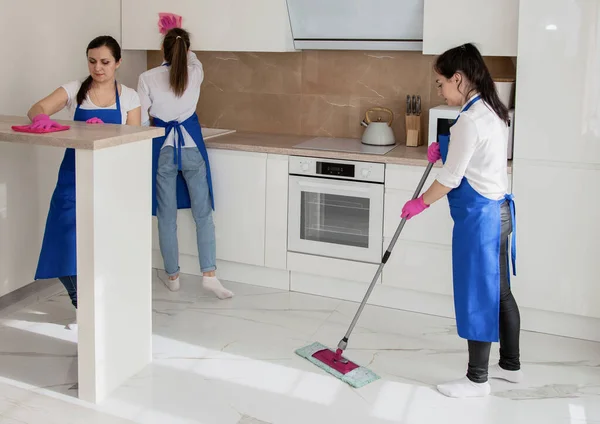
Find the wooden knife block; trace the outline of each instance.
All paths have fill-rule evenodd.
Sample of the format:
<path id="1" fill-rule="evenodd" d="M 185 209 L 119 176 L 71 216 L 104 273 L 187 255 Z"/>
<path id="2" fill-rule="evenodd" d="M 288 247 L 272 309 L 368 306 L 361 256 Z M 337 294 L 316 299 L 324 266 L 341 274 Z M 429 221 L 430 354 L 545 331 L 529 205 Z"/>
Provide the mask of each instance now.
<path id="1" fill-rule="evenodd" d="M 406 129 L 406 146 L 411 147 L 417 147 L 423 144 L 423 138 L 421 132 L 421 115 L 405 115 Z"/>

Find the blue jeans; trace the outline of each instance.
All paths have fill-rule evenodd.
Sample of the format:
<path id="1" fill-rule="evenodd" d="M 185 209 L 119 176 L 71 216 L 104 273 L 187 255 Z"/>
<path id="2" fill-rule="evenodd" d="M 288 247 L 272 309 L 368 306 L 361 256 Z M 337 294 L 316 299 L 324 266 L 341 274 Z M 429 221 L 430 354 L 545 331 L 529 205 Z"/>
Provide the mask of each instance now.
<path id="1" fill-rule="evenodd" d="M 59 277 L 59 279 L 66 289 L 69 296 L 74 307 L 77 308 L 77 276 L 75 275 L 73 276 L 67 276 Z"/>
<path id="2" fill-rule="evenodd" d="M 206 167 L 203 157 L 197 148 L 182 148 L 181 171 L 186 182 L 190 197 L 192 214 L 196 224 L 197 240 L 200 268 L 203 273 L 214 271 L 216 267 L 216 245 L 211 203 L 206 174 Z M 176 184 L 178 173 L 177 166 L 174 162 L 174 148 L 169 146 L 162 148 L 159 156 L 156 183 L 158 229 L 160 250 L 163 258 L 166 272 L 170 276 L 176 275 L 180 271 L 177 232 L 177 209 Z"/>

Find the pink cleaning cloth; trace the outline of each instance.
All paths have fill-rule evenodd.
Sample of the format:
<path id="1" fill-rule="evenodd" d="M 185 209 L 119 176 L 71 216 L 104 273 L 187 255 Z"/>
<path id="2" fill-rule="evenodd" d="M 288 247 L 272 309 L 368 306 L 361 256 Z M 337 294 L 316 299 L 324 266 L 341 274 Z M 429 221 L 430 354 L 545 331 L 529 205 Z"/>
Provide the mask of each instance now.
<path id="1" fill-rule="evenodd" d="M 159 13 L 159 20 L 158 25 L 160 33 L 164 35 L 170 30 L 174 28 L 181 28 L 182 24 L 182 17 L 178 15 L 171 13 Z"/>
<path id="2" fill-rule="evenodd" d="M 45 133 L 49 133 L 69 130 L 71 126 L 65 125 L 61 125 L 47 129 L 41 128 L 32 128 L 31 125 L 23 125 L 21 126 L 11 126 L 12 130 L 17 132 L 32 133 L 36 133 L 40 134 Z"/>
<path id="3" fill-rule="evenodd" d="M 85 122 L 88 124 L 102 124 L 104 123 L 101 119 L 96 117 L 92 117 Z"/>

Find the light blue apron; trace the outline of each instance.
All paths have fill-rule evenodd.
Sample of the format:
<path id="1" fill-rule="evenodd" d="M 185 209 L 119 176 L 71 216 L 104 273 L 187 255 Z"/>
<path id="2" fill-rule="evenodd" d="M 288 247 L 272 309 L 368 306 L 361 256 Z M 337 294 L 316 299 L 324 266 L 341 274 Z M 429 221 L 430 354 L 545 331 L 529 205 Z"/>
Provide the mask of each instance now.
<path id="1" fill-rule="evenodd" d="M 36 273 L 35 279 L 46 279 L 77 275 L 76 236 L 76 189 L 75 150 L 69 147 L 65 152 L 59 171 L 57 184 L 52 196 Z M 97 117 L 105 123 L 122 124 L 120 101 L 116 82 L 115 81 L 116 99 L 116 109 L 95 109 L 91 110 L 83 109 L 78 105 L 74 115 L 74 120 L 84 122 L 93 117 Z"/>
<path id="2" fill-rule="evenodd" d="M 185 144 L 183 133 L 181 127 L 185 128 L 188 134 L 192 137 L 206 164 L 206 175 L 211 201 L 211 206 L 214 211 L 214 201 L 211 174 L 208 155 L 197 114 L 195 113 L 183 122 L 174 121 L 166 122 L 157 118 L 153 118 L 155 126 L 165 128 L 165 136 L 159 137 L 153 139 L 152 185 L 152 215 L 156 216 L 157 207 L 156 188 L 156 178 L 157 174 L 159 157 L 166 138 L 172 131 L 175 131 L 174 138 L 174 146 L 175 148 L 174 161 L 178 166 L 178 170 L 181 170 L 181 150 Z M 187 209 L 191 208 L 191 202 L 187 185 L 183 177 L 181 172 L 178 172 L 176 187 L 178 209 Z"/>
<path id="3" fill-rule="evenodd" d="M 511 245 L 511 255 L 514 275 L 516 275 L 515 263 L 516 259 L 516 226 L 514 202 L 511 194 L 507 194 L 505 198 L 497 201 L 489 199 L 479 194 L 472 187 L 464 176 L 460 185 L 449 192 L 447 196 L 454 225 L 452 239 L 452 259 L 455 314 L 459 336 L 468 340 L 490 342 L 497 342 L 499 338 L 500 274 L 499 257 L 501 238 L 501 224 L 500 209 L 505 200 L 509 203 L 513 225 L 513 231 Z M 440 135 L 438 139 L 442 161 L 446 162 L 451 135 Z M 476 96 L 462 109 L 461 113 L 469 109 L 480 97 Z"/>

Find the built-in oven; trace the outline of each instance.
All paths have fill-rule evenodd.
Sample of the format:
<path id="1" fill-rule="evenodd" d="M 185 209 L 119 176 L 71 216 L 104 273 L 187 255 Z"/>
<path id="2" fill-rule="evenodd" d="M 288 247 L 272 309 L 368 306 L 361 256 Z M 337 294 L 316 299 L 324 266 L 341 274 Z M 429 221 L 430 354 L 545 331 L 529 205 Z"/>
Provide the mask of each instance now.
<path id="1" fill-rule="evenodd" d="M 380 263 L 382 254 L 383 232 L 384 179 L 385 175 L 385 164 L 364 162 L 291 156 L 289 162 L 288 251 L 321 256 L 374 263 Z"/>

